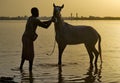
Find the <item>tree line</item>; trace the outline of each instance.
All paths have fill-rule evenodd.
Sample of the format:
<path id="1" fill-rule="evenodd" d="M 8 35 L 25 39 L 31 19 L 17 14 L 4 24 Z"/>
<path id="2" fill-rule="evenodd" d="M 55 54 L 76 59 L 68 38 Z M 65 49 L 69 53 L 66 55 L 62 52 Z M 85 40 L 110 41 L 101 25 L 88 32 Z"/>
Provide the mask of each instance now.
<path id="1" fill-rule="evenodd" d="M 108 17 L 110 16 L 102 17 L 91 16 L 85 17 L 84 16 L 78 17 L 77 14 L 74 18 L 74 16 L 63 17 L 64 20 L 120 20 L 120 17 Z M 9 17 L 5 16 L 1 16 L 0 19 L 1 20 L 27 20 L 28 18 L 28 16 L 23 16 L 11 17 L 7 16 Z M 51 18 L 52 17 L 43 16 L 38 18 L 42 20 L 47 20 Z"/>

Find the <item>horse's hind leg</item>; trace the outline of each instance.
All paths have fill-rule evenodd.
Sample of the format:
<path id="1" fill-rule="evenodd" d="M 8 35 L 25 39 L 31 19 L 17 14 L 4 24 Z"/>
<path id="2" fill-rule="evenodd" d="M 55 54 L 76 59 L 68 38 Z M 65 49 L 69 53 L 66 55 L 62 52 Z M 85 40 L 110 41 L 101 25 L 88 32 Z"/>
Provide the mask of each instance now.
<path id="1" fill-rule="evenodd" d="M 94 55 L 93 55 L 91 46 L 87 44 L 85 44 L 88 54 L 89 54 L 90 62 L 92 64 L 94 57 Z"/>
<path id="2" fill-rule="evenodd" d="M 62 55 L 64 50 L 66 46 L 67 45 L 62 44 L 58 44 L 59 53 L 58 60 L 58 65 L 61 65 L 62 63 Z"/>
<path id="3" fill-rule="evenodd" d="M 93 51 L 96 57 L 95 58 L 95 63 L 94 61 L 95 65 L 97 62 L 99 53 L 95 47 L 94 45 L 93 50 Z"/>

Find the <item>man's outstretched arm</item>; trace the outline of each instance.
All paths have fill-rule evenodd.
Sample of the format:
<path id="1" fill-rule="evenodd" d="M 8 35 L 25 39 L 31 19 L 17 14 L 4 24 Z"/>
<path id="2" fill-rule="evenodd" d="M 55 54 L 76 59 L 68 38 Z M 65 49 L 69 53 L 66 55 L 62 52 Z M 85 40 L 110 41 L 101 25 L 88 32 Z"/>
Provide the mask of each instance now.
<path id="1" fill-rule="evenodd" d="M 44 28 L 48 28 L 51 24 L 52 23 L 52 19 L 47 21 L 42 22 L 39 20 L 37 20 L 37 25 Z"/>

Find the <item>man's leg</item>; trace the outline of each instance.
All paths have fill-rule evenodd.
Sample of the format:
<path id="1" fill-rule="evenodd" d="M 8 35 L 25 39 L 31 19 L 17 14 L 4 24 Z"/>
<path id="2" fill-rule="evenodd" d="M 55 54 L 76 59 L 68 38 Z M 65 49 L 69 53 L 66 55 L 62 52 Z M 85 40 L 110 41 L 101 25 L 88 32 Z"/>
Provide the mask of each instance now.
<path id="1" fill-rule="evenodd" d="M 22 70 L 24 62 L 25 62 L 25 59 L 21 59 L 20 70 Z"/>
<path id="2" fill-rule="evenodd" d="M 32 71 L 33 60 L 29 60 L 29 71 Z"/>

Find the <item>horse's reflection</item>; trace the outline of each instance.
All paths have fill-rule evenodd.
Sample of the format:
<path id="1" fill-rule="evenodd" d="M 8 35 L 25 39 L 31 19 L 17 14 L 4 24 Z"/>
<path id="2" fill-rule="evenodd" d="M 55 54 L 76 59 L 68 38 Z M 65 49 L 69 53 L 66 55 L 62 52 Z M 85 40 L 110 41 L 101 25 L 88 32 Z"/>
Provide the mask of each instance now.
<path id="1" fill-rule="evenodd" d="M 97 64 L 92 65 L 94 64 L 90 64 L 88 71 L 85 75 L 87 75 L 87 77 L 81 79 L 85 81 L 85 83 L 93 83 L 97 81 L 97 82 L 101 82 L 101 76 L 102 78 L 101 73 L 102 65 L 101 63 L 99 69 Z"/>
<path id="2" fill-rule="evenodd" d="M 58 83 L 64 83 L 64 78 L 62 76 L 62 66 L 60 64 L 58 67 Z"/>
<path id="3" fill-rule="evenodd" d="M 24 71 L 21 71 L 21 77 L 22 75 L 21 79 L 21 83 L 25 83 L 26 82 L 30 83 L 34 83 L 33 74 L 32 72 L 29 72 L 28 76 Z"/>
<path id="4" fill-rule="evenodd" d="M 97 64 L 90 64 L 88 70 L 85 75 L 87 77 L 81 78 L 79 78 L 76 80 L 73 81 L 84 81 L 84 83 L 88 83 L 101 82 L 102 75 L 101 77 L 102 64 L 99 65 L 99 68 Z M 58 66 L 58 83 L 64 83 L 65 81 L 63 76 L 62 75 L 62 66 Z"/>

